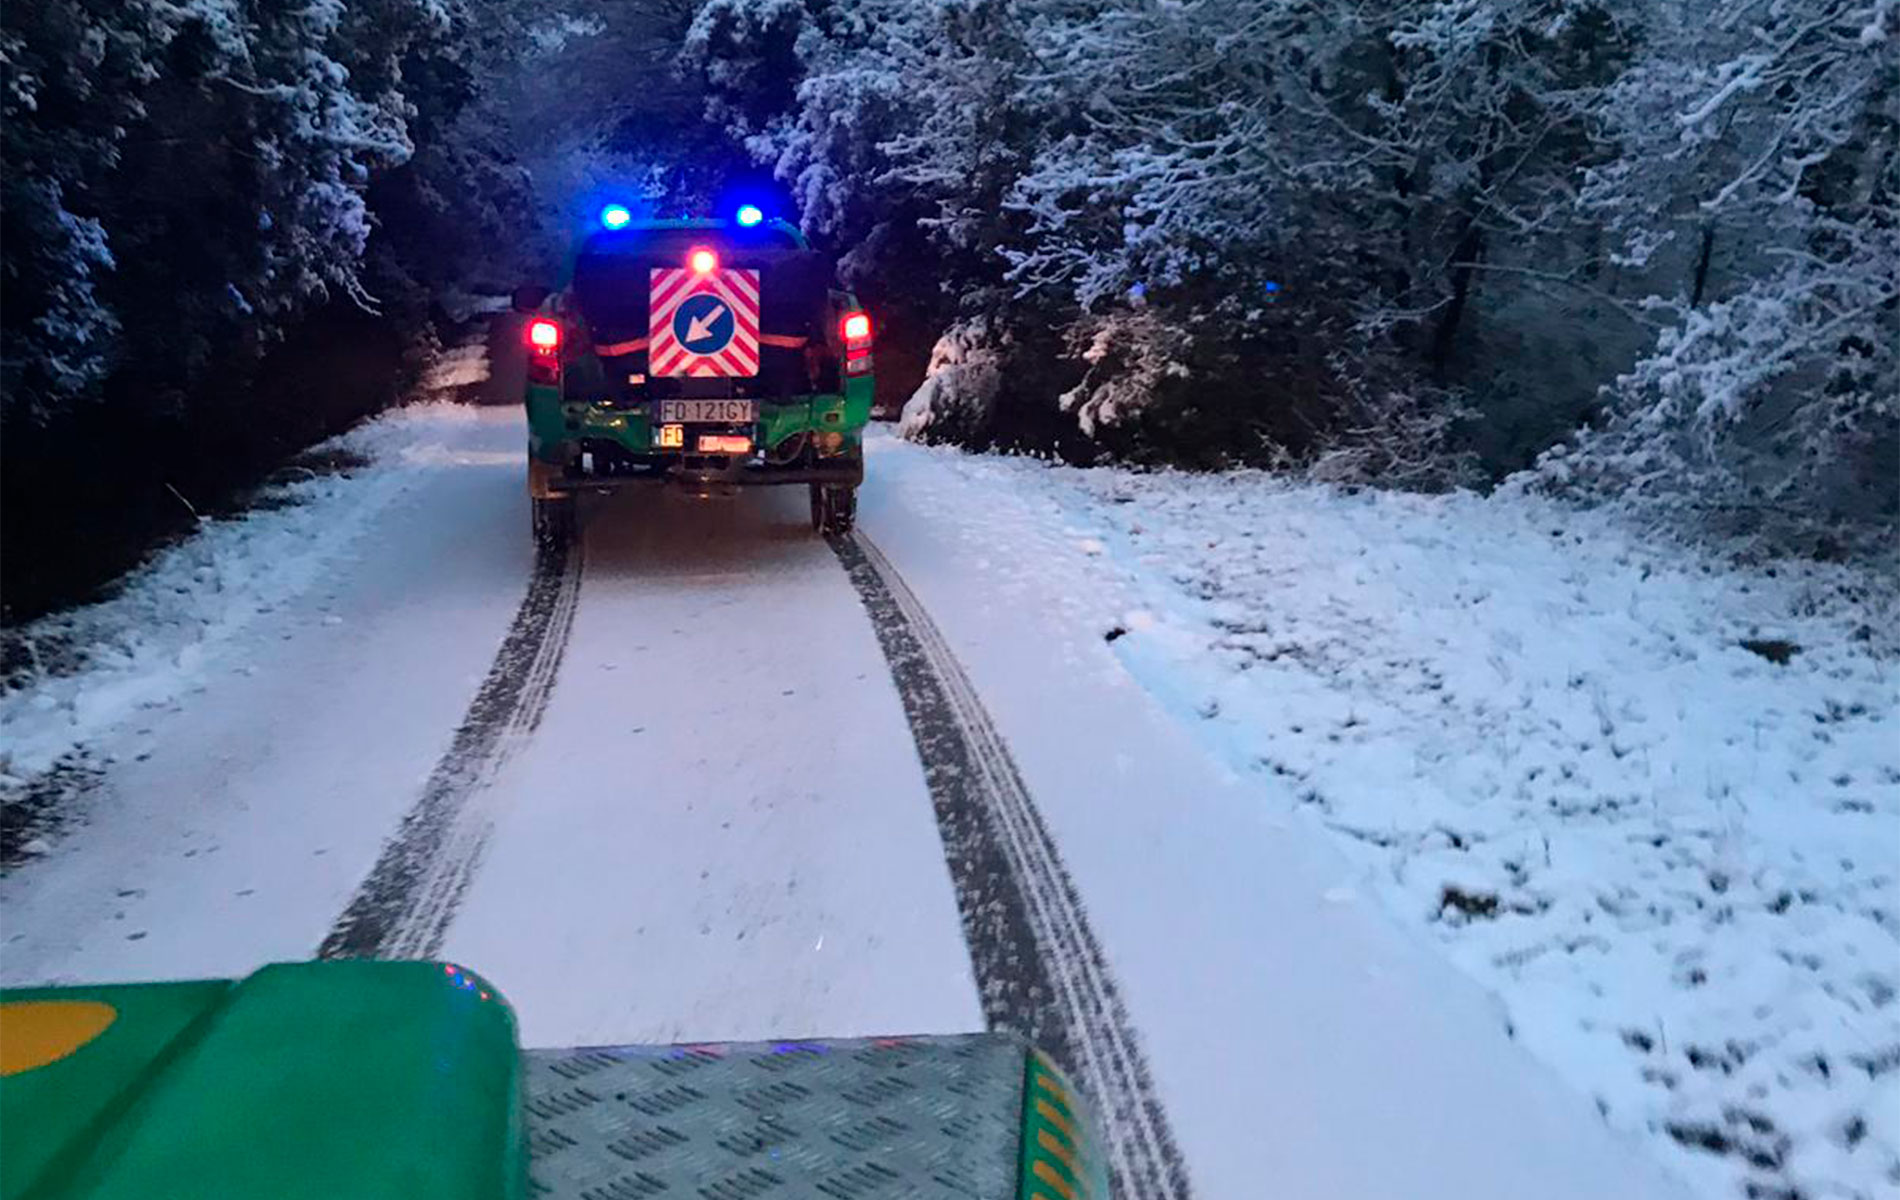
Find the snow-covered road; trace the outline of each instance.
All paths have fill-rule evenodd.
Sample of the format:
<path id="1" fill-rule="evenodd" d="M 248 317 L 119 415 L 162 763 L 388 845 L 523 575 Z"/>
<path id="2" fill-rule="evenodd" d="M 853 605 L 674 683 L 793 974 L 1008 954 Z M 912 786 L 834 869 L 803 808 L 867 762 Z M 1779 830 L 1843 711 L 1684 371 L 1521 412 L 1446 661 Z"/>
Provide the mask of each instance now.
<path id="1" fill-rule="evenodd" d="M 306 490 L 301 504 L 205 531 L 186 566 L 159 564 L 119 600 L 67 623 L 68 636 L 141 620 L 114 654 L 0 703 L 16 774 L 64 761 L 89 784 L 29 860 L 0 879 L 0 975 L 7 983 L 226 975 L 318 952 L 431 954 L 470 963 L 504 988 L 530 1045 L 963 1031 L 991 1022 L 1036 1029 L 1104 1100 L 1130 1196 L 1635 1198 L 1685 1195 L 1675 1143 L 1603 1121 L 1601 1071 L 1514 1037 L 1572 1012 L 1561 997 L 1528 1014 L 1480 986 L 1495 983 L 1396 917 L 1366 869 L 1301 810 L 1280 774 L 1246 769 L 1179 693 L 1197 677 L 1156 667 L 1186 636 L 1159 597 L 1104 569 L 1107 522 L 1077 524 L 1074 483 L 1031 481 L 1034 463 L 984 465 L 874 437 L 859 538 L 831 546 L 810 533 L 795 489 L 704 502 L 665 492 L 589 498 L 581 543 L 567 563 L 536 563 L 528 545 L 517 410 L 437 405 L 403 410 L 350 437 L 376 464 Z M 1728 1195 L 1734 1178 L 1714 1171 L 1694 1191 Z M 1868 1101 L 1877 1150 L 1884 1092 Z M 1865 948 L 1875 975 L 1891 945 Z"/>
<path id="2" fill-rule="evenodd" d="M 880 648 L 829 548 L 810 532 L 801 489 L 704 502 L 666 491 L 589 498 L 578 611 L 549 707 L 530 744 L 487 790 L 493 839 L 442 951 L 481 968 L 519 1007 L 525 1041 L 537 1045 L 817 1036 L 837 1033 L 956 1032 L 981 1027 L 980 1011 L 927 793 Z"/>

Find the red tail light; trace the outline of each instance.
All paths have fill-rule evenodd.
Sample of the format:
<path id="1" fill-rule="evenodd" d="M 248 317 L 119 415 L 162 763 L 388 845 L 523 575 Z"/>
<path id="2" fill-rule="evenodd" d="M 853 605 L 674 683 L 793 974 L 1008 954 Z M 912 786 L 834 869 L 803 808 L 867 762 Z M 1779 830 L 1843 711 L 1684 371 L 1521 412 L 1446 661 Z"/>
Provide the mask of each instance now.
<path id="1" fill-rule="evenodd" d="M 560 324 L 554 320 L 536 319 L 529 322 L 524 333 L 529 350 L 527 372 L 530 383 L 547 385 L 559 382 L 561 371 L 560 349 L 563 334 Z"/>
<path id="2" fill-rule="evenodd" d="M 871 353 L 872 323 L 867 313 L 853 311 L 844 317 L 841 324 L 841 331 L 845 344 L 845 369 L 847 374 L 857 375 L 867 373 L 872 366 Z"/>

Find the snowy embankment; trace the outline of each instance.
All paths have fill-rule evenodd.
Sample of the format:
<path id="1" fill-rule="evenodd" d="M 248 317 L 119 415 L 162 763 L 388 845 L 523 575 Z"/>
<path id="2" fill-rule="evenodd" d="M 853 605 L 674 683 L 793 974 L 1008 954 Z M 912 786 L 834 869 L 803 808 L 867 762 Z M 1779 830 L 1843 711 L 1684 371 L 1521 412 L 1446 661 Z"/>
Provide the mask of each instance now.
<path id="1" fill-rule="evenodd" d="M 221 647 L 321 579 L 327 565 L 418 479 L 418 472 L 442 463 L 443 428 L 477 421 L 474 409 L 432 401 L 392 411 L 314 449 L 301 459 L 323 469 L 287 469 L 286 480 L 263 491 L 250 510 L 229 519 L 205 519 L 191 536 L 161 551 L 101 602 L 45 617 L 8 633 L 11 660 L 18 663 L 0 694 L 0 799 L 8 798 L 134 713 L 190 694 L 216 662 Z M 424 394 L 436 394 L 474 381 L 482 347 L 476 344 L 474 357 L 452 350 L 425 383 Z"/>
<path id="2" fill-rule="evenodd" d="M 1222 756 L 1331 833 L 1393 913 L 1501 997 L 1515 1036 L 1594 1099 L 1612 1126 L 1654 1136 L 1659 1155 L 1707 1196 L 1875 1197 L 1900 1184 L 1900 759 L 1889 581 L 1836 568 L 1731 569 L 1637 539 L 1610 519 L 1524 498 L 1432 497 L 1297 487 L 1257 475 L 1193 476 L 1071 469 L 887 444 L 884 453 L 925 455 L 997 504 L 979 520 L 989 538 L 1060 538 L 1085 556 L 1077 588 L 1129 671 Z"/>

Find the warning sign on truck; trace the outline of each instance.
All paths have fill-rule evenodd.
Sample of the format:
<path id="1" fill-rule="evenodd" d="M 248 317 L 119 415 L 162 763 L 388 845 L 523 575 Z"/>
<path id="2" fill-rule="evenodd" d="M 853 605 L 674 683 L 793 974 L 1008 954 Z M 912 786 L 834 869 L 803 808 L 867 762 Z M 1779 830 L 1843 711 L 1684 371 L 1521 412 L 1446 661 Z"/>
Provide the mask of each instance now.
<path id="1" fill-rule="evenodd" d="M 651 270 L 649 374 L 658 377 L 756 376 L 759 369 L 759 271 L 755 269 L 715 269 L 701 271 L 688 267 Z"/>

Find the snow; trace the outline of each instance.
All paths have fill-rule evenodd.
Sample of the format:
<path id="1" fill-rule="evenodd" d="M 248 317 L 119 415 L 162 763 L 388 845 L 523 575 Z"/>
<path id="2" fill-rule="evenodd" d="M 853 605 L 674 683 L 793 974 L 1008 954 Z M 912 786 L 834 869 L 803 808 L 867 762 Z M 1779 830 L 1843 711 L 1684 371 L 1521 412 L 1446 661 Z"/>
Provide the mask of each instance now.
<path id="1" fill-rule="evenodd" d="M 88 792 L 64 803 L 70 819 L 45 838 L 41 855 L 0 876 L 5 935 L 0 977 L 6 984 L 235 976 L 268 962 L 310 958 L 446 749 L 521 600 L 531 564 L 520 475 L 521 418 L 516 409 L 425 406 L 401 409 L 351 435 L 347 444 L 378 455 L 371 467 L 302 488 L 303 504 L 210 525 L 166 555 L 216 567 L 207 584 L 157 563 L 112 603 L 74 615 L 77 630 L 128 648 L 37 689 L 64 698 L 109 691 L 119 702 L 83 704 L 88 721 L 52 720 L 9 696 L 5 744 L 16 749 L 30 732 L 46 754 L 80 736 L 100 778 Z"/>
<path id="2" fill-rule="evenodd" d="M 1000 728 L 1077 886 L 1145 1051 L 1199 1196 L 1260 1195 L 1263 1163 L 1271 1163 L 1272 1191 L 1292 1196 L 1409 1196 L 1422 1200 L 1681 1196 L 1631 1140 L 1606 1129 L 1590 1104 L 1509 1039 L 1497 1002 L 1374 904 L 1338 902 L 1338 891 L 1361 884 L 1349 861 L 1289 805 L 1276 810 L 1272 782 L 1222 763 L 1120 661 L 1107 634 L 1127 595 L 1100 588 L 1099 562 L 1073 544 L 1082 509 L 1063 510 L 1063 491 L 1043 486 L 1042 467 L 934 454 L 880 438 L 873 441 L 859 521 L 931 611 Z"/>
<path id="3" fill-rule="evenodd" d="M 1496 998 L 1514 1038 L 1596 1104 L 1611 1128 L 1641 1137 L 1702 1195 L 1730 1197 L 1747 1185 L 1843 1198 L 1879 1195 L 1900 1171 L 1900 954 L 1900 738 L 1896 738 L 1891 582 L 1839 568 L 1733 569 L 1633 537 L 1609 519 L 1522 497 L 1417 496 L 1290 486 L 1256 474 L 1198 476 L 1052 468 L 1033 460 L 977 457 L 876 440 L 869 473 L 902 499 L 902 537 L 922 537 L 909 523 L 941 525 L 930 553 L 890 551 L 936 613 L 963 614 L 969 643 L 1001 642 L 1000 612 L 1041 612 L 1059 619 L 1064 670 L 1093 676 L 1097 691 L 1076 710 L 1016 727 L 1016 748 L 1085 737 L 1136 754 L 1100 724 L 1101 696 L 1130 679 L 1241 780 L 1259 811 L 1256 857 L 1286 828 L 1324 830 L 1347 877 L 1315 885 L 1313 895 L 1350 912 L 1365 894 Z M 1739 643 L 1780 638 L 1800 649 L 1777 666 Z M 959 559 L 966 581 L 933 560 L 980 538 L 981 558 Z M 1182 1011 L 1142 1022 L 1151 1033 L 1174 1022 L 1231 1030 Z M 1180 913 L 1197 946 L 1217 937 L 1201 917 Z M 1233 952 L 1256 957 L 1274 938 L 1264 927 Z M 891 519 L 870 506 L 864 520 L 882 545 Z M 952 526 L 939 514 L 976 511 L 982 522 Z"/>
<path id="4" fill-rule="evenodd" d="M 231 639 L 322 579 L 332 559 L 373 523 L 384 509 L 418 482 L 413 459 L 441 438 L 478 420 L 472 410 L 444 404 L 401 409 L 316 448 L 316 455 L 363 455 L 367 467 L 290 481 L 267 492 L 268 505 L 229 519 L 206 519 L 190 538 L 160 552 L 104 601 L 37 620 L 11 633 L 31 667 L 0 698 L 5 774 L 26 775 L 45 770 L 62 756 L 143 710 L 173 701 L 201 683 Z"/>
<path id="5" fill-rule="evenodd" d="M 442 953 L 479 967 L 516 1005 L 524 1045 L 546 1046 L 972 1031 L 983 1021 L 934 815 L 895 687 L 860 603 L 830 549 L 810 533 L 804 489 L 778 487 L 712 503 L 669 492 L 588 498 L 582 596 L 557 688 L 532 744 L 505 768 L 485 798 L 496 833 Z"/>
<path id="6" fill-rule="evenodd" d="M 1001 386 L 999 349 L 993 344 L 987 322 L 980 319 L 951 327 L 934 344 L 923 383 L 903 405 L 897 430 L 905 437 L 918 438 L 947 436 L 954 438 L 961 431 L 980 429 L 990 420 Z"/>
<path id="7" fill-rule="evenodd" d="M 480 316 L 491 316 L 509 311 L 512 307 L 512 297 L 504 294 L 478 294 L 452 289 L 441 294 L 440 302 L 450 320 L 459 324 L 470 321 Z"/>
<path id="8" fill-rule="evenodd" d="M 490 376 L 487 346 L 478 340 L 444 351 L 426 372 L 420 384 L 421 390 L 427 395 L 486 382 Z"/>

